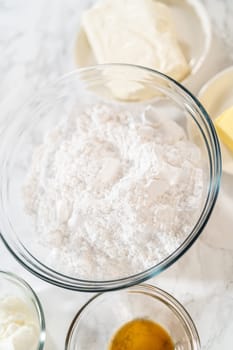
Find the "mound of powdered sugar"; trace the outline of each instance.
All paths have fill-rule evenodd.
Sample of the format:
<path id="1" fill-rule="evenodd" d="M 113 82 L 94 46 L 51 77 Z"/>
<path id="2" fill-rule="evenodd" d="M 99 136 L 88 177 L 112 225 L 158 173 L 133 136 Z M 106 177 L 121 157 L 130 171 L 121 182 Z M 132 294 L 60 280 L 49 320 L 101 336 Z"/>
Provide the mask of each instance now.
<path id="1" fill-rule="evenodd" d="M 113 106 L 103 104 L 90 106 L 83 111 L 65 119 L 45 137 L 44 143 L 35 150 L 24 188 L 24 199 L 27 212 L 34 218 L 35 230 L 40 242 L 50 249 L 50 253 L 45 262 L 59 271 L 76 277 L 88 279 L 104 279 L 121 277 L 143 271 L 159 262 L 173 252 L 189 234 L 195 223 L 202 203 L 203 179 L 200 151 L 197 146 L 187 140 L 184 130 L 174 121 L 156 117 L 152 121 L 146 118 L 146 109 L 139 112 L 135 119 L 135 113 L 125 110 L 120 110 Z"/>

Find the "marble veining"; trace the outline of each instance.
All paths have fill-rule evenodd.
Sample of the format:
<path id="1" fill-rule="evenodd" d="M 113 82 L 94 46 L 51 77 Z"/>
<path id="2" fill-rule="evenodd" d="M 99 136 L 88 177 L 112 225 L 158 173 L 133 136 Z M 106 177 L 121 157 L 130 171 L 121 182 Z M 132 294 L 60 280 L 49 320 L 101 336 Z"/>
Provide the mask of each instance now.
<path id="1" fill-rule="evenodd" d="M 75 68 L 73 53 L 74 43 L 82 10 L 90 5 L 94 1 L 70 0 L 0 0 L 0 114 L 0 137 L 12 119 L 16 117 L 19 106 L 33 93 L 57 77 Z M 149 281 L 174 295 L 188 310 L 196 323 L 201 339 L 203 350 L 231 349 L 233 341 L 233 237 L 232 233 L 233 221 L 232 213 L 233 201 L 233 180 L 231 176 L 223 175 L 219 199 L 210 220 L 199 239 L 181 259 L 166 271 Z M 26 279 L 37 292 L 42 302 L 46 315 L 48 335 L 47 350 L 64 349 L 64 339 L 69 325 L 78 308 L 89 298 L 91 294 L 77 293 L 57 288 L 37 279 L 26 271 L 17 263 L 0 241 L 0 269 L 15 271 Z M 195 94 L 202 84 L 216 72 L 229 65 L 233 64 L 233 2 L 229 0 L 224 1 L 216 0 L 202 0 L 207 9 L 213 25 L 214 37 L 212 51 L 207 63 L 200 73 L 198 79 L 198 83 L 192 90 Z"/>

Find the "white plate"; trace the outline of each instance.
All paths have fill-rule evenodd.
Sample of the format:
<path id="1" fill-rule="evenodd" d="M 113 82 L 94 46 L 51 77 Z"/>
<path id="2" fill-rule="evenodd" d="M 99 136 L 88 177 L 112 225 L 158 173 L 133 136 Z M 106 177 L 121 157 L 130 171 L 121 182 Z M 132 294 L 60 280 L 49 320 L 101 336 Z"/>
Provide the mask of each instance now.
<path id="1" fill-rule="evenodd" d="M 205 61 L 211 45 L 211 27 L 208 15 L 202 3 L 198 0 L 160 0 L 169 6 L 172 12 L 180 44 L 184 54 L 191 68 L 191 73 L 183 82 L 184 84 L 191 81 Z M 81 26 L 76 40 L 75 49 L 75 61 L 79 67 L 83 67 L 97 64 L 94 56 L 83 28 Z"/>
<path id="2" fill-rule="evenodd" d="M 201 102 L 206 109 L 209 115 L 213 120 L 220 115 L 227 109 L 233 106 L 233 65 L 217 74 L 206 83 L 199 92 L 198 97 Z M 226 173 L 233 175 L 233 153 L 220 141 L 222 155 L 223 169 Z"/>

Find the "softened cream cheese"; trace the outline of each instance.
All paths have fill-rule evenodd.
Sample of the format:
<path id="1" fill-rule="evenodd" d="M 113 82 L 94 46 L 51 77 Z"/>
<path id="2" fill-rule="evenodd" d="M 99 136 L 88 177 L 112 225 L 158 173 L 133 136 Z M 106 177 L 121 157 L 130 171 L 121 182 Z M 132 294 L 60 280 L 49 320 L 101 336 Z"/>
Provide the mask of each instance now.
<path id="1" fill-rule="evenodd" d="M 190 69 L 179 44 L 174 23 L 171 12 L 169 7 L 162 3 L 152 0 L 119 0 L 115 1 L 109 0 L 103 0 L 83 14 L 82 23 L 91 47 L 98 63 L 131 63 L 141 65 L 158 70 L 180 81 L 188 74 Z"/>

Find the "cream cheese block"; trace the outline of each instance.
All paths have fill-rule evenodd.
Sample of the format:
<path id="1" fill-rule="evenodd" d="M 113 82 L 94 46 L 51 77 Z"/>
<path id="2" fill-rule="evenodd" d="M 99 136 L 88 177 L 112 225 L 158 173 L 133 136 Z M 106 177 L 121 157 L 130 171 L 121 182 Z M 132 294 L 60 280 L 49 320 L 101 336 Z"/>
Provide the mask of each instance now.
<path id="1" fill-rule="evenodd" d="M 83 14 L 82 24 L 96 59 L 97 63 L 128 63 L 145 66 L 159 71 L 166 74 L 179 81 L 183 80 L 190 71 L 189 66 L 185 58 L 179 45 L 174 24 L 169 7 L 162 3 L 151 0 L 103 0 Z"/>

